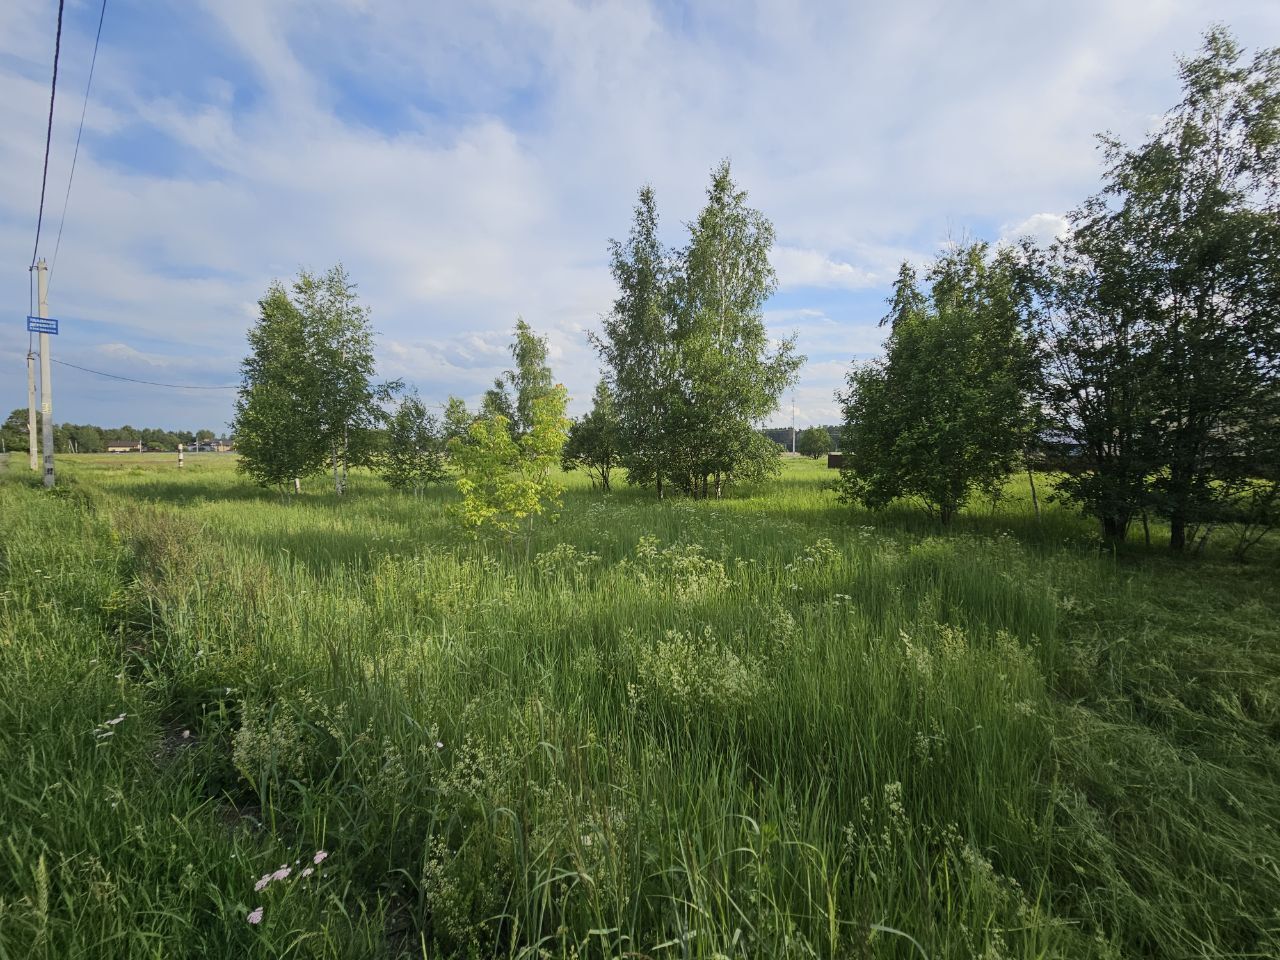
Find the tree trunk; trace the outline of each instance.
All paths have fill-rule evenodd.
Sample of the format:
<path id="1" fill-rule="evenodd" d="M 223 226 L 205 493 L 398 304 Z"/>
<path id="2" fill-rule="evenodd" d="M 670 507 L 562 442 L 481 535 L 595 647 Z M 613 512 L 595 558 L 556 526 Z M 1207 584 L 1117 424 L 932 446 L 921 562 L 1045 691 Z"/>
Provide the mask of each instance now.
<path id="1" fill-rule="evenodd" d="M 339 473 L 337 448 L 336 444 L 331 450 L 332 465 L 335 489 L 335 493 L 339 495 L 343 493 Z"/>
<path id="2" fill-rule="evenodd" d="M 345 487 L 347 482 L 349 455 L 349 434 L 348 427 L 344 426 L 341 472 L 342 484 L 342 491 L 345 491 Z"/>
<path id="3" fill-rule="evenodd" d="M 718 499 L 722 497 L 723 485 L 722 476 L 718 471 L 715 475 L 715 494 Z"/>
<path id="4" fill-rule="evenodd" d="M 1184 551 L 1186 544 L 1186 522 L 1185 518 L 1176 515 L 1170 518 L 1170 532 L 1169 547 L 1173 552 L 1180 553 Z"/>
<path id="5" fill-rule="evenodd" d="M 1038 499 L 1033 470 L 1028 466 L 1027 470 L 1034 512 L 1038 523 L 1041 519 L 1041 511 Z"/>
<path id="6" fill-rule="evenodd" d="M 1112 515 L 1106 515 L 1101 518 L 1102 533 L 1105 540 L 1112 543 L 1123 542 L 1127 534 L 1128 518 Z"/>

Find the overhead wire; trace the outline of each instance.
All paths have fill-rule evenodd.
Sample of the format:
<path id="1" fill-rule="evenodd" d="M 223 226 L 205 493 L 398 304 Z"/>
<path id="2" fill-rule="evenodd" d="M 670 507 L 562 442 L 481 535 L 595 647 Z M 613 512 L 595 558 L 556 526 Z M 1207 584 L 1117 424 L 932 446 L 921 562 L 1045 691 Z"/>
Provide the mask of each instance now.
<path id="1" fill-rule="evenodd" d="M 51 362 L 92 374 L 117 380 L 147 385 L 177 389 L 212 390 L 240 390 L 240 384 L 228 385 L 204 385 L 167 383 L 145 380 L 93 369 L 70 363 L 65 361 L 55 359 Z"/>
<path id="2" fill-rule="evenodd" d="M 64 5 L 64 0 L 59 0 L 58 9 L 50 100 L 40 199 L 37 222 L 36 233 L 31 265 L 34 269 L 39 248 L 39 243 L 47 183 L 48 165 L 50 153 L 59 57 Z"/>
<path id="3" fill-rule="evenodd" d="M 55 247 L 48 274 L 48 284 L 51 285 L 54 271 L 56 267 L 65 220 L 71 192 L 92 83 L 103 25 L 107 0 L 102 0 L 98 25 L 87 80 L 82 111 L 76 138 L 63 208 L 59 224 Z"/>

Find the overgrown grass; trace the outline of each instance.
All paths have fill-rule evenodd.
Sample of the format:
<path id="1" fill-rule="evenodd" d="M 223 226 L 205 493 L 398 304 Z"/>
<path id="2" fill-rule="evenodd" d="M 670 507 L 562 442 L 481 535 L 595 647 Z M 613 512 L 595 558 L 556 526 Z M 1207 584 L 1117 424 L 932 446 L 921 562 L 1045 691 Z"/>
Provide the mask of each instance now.
<path id="1" fill-rule="evenodd" d="M 358 475 L 343 503 L 321 492 L 287 500 L 246 486 L 223 457 L 191 458 L 181 474 L 167 458 L 69 457 L 52 496 L 13 471 L 0 482 L 0 957 L 1187 957 L 1280 955 L 1280 598 L 1274 547 L 1241 566 L 1213 553 L 1189 562 L 1142 549 L 1102 554 L 1086 523 L 1054 505 L 1037 522 L 1020 487 L 995 511 L 979 506 L 943 533 L 908 508 L 873 516 L 836 503 L 820 466 L 792 462 L 780 481 L 720 502 L 656 502 L 632 490 L 605 496 L 573 483 L 561 518 L 526 547 L 474 544 L 458 533 L 446 491 L 415 501 Z M 285 865 L 290 876 L 254 885 Z"/>

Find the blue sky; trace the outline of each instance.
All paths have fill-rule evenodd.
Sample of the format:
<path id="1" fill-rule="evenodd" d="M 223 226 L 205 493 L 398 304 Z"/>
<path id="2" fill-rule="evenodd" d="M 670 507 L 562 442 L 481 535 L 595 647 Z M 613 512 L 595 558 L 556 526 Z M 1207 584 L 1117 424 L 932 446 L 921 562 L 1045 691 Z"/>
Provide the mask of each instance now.
<path id="1" fill-rule="evenodd" d="M 1098 187 L 1097 132 L 1108 130 L 1135 141 L 1178 96 L 1174 54 L 1192 52 L 1212 18 L 1229 24 L 1247 47 L 1280 45 L 1280 4 L 1272 0 L 916 3 L 642 2 L 431 3 L 390 0 L 216 0 L 165 4 L 111 0 L 66 225 L 51 282 L 51 313 L 62 321 L 56 358 L 147 380 L 209 385 L 234 383 L 257 299 L 272 279 L 343 260 L 372 311 L 383 375 L 408 379 L 431 401 L 456 393 L 473 402 L 507 361 L 506 346 L 517 314 L 550 337 L 553 369 L 583 409 L 599 371 L 585 339 L 614 296 L 606 259 L 608 237 L 625 235 L 637 188 L 652 183 L 670 242 L 697 213 L 711 166 L 729 156 L 740 183 L 776 226 L 779 287 L 766 316 L 779 337 L 795 330 L 809 359 L 795 393 L 799 423 L 836 421 L 833 395 L 851 361 L 877 353 L 886 288 L 902 258 L 923 262 L 951 237 L 1053 236 L 1064 213 Z M 6 0 L 0 7 L 0 256 L 0 292 L 11 309 L 0 336 L 0 408 L 25 405 L 27 270 L 35 228 L 56 1 Z M 233 391 L 173 390 L 122 383 L 55 367 L 57 420 L 221 429 L 230 418 Z M 42 255 L 52 257 L 97 18 L 98 0 L 67 0 Z"/>

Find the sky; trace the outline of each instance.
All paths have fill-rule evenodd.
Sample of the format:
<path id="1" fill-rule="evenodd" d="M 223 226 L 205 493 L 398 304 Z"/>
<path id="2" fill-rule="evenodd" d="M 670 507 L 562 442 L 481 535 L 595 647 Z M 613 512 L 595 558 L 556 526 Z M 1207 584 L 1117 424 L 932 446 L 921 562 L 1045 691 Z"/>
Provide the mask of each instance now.
<path id="1" fill-rule="evenodd" d="M 639 187 L 654 186 L 665 241 L 679 246 L 703 202 L 712 166 L 729 157 L 738 183 L 775 226 L 778 290 L 765 307 L 772 335 L 797 334 L 807 361 L 793 394 L 797 424 L 839 422 L 838 390 L 851 364 L 879 353 L 887 289 L 903 259 L 922 265 L 951 239 L 1053 238 L 1066 213 L 1099 187 L 1098 132 L 1137 142 L 1179 97 L 1175 56 L 1193 53 L 1210 22 L 1225 22 L 1248 49 L 1280 45 L 1280 4 L 1272 0 L 1029 0 L 953 2 L 672 2 L 293 0 L 110 0 L 63 229 L 57 239 L 98 18 L 100 0 L 66 0 L 41 255 L 51 261 L 49 312 L 61 322 L 54 358 L 136 379 L 205 387 L 235 385 L 258 300 L 272 281 L 343 262 L 373 315 L 380 377 L 402 378 L 433 403 L 457 393 L 473 405 L 508 360 L 508 343 L 518 315 L 549 338 L 552 373 L 570 389 L 572 414 L 584 413 L 600 369 L 586 337 L 613 303 L 607 241 L 625 236 Z M 9 305 L 0 335 L 0 408 L 25 407 L 25 322 L 48 106 L 57 0 L 3 0 L 0 12 L 0 228 L 0 300 Z M 226 430 L 235 390 L 148 387 L 54 366 L 56 421 Z M 771 422 L 791 421 L 791 395 Z"/>

